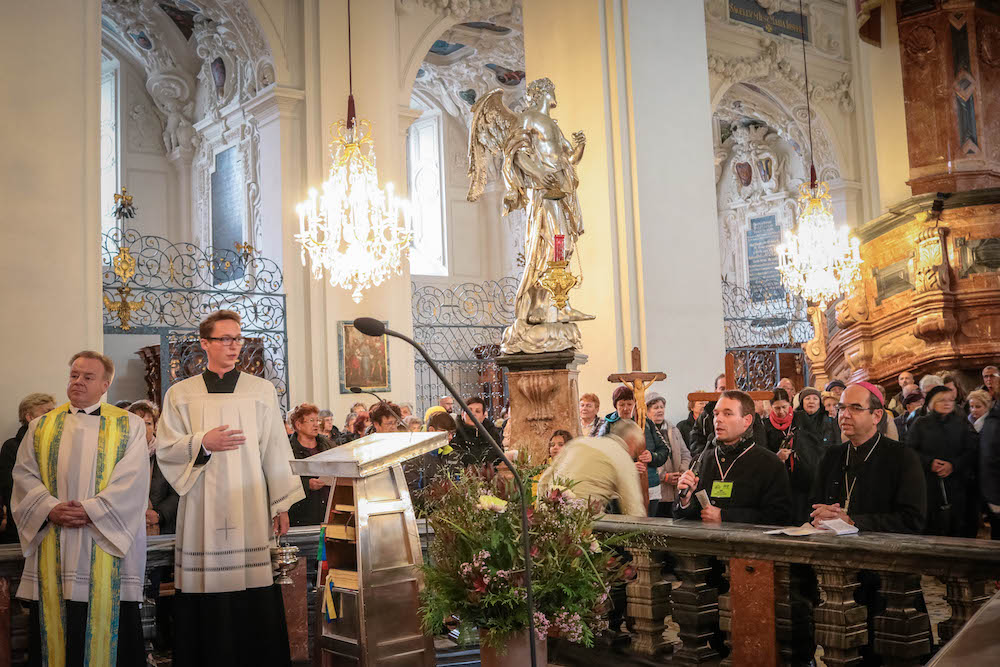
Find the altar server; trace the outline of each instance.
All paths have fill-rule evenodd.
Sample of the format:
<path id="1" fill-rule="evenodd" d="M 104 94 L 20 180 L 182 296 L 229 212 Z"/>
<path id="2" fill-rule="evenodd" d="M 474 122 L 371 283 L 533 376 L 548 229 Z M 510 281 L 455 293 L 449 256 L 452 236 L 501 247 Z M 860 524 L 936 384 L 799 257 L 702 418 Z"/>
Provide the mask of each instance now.
<path id="1" fill-rule="evenodd" d="M 172 662 L 177 667 L 196 665 L 290 665 L 290 654 L 281 593 L 273 583 L 270 553 L 274 535 L 288 532 L 288 508 L 304 497 L 301 481 L 289 469 L 293 455 L 285 430 L 274 386 L 268 381 L 235 369 L 243 341 L 238 313 L 224 310 L 212 314 L 200 324 L 200 342 L 208 358 L 206 372 L 174 384 L 166 393 L 158 434 L 157 458 L 163 474 L 180 495 L 175 546 L 175 643 Z"/>
<path id="2" fill-rule="evenodd" d="M 87 665 L 93 667 L 144 665 L 145 661 L 140 614 L 145 568 L 146 546 L 145 520 L 150 472 L 143 419 L 102 401 L 115 373 L 112 361 L 98 352 L 85 351 L 72 356 L 67 394 L 71 401 L 31 421 L 19 448 L 13 472 L 12 509 L 25 559 L 17 597 L 26 600 L 29 611 L 29 665 Z"/>

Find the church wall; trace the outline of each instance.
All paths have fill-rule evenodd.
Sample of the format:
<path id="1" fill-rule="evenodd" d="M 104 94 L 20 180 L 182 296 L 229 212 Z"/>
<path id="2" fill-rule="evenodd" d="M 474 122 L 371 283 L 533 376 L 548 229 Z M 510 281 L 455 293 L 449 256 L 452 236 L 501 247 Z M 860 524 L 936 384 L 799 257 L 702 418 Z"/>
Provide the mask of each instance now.
<path id="1" fill-rule="evenodd" d="M 3 89 L 8 92 L 0 117 L 0 143 L 5 147 L 0 158 L 0 201 L 4 201 L 4 215 L 0 230 L 0 284 L 4 285 L 2 309 L 6 315 L 0 334 L 0 345 L 4 351 L 0 395 L 0 429 L 11 435 L 16 428 L 16 405 L 25 394 L 38 391 L 53 393 L 60 402 L 64 401 L 70 355 L 84 348 L 102 349 L 100 286 L 98 148 L 100 58 L 100 29 L 99 2 L 74 3 L 15 3 L 5 7 L 4 19 L 0 24 Z M 45 48 L 39 49 L 40 36 L 45 36 Z"/>

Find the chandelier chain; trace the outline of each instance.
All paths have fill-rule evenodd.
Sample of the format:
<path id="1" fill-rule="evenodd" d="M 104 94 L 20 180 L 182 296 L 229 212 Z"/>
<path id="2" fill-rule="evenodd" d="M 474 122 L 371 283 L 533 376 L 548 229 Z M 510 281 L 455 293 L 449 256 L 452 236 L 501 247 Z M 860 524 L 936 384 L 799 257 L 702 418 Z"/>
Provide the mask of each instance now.
<path id="1" fill-rule="evenodd" d="M 803 4 L 803 0 L 799 0 L 800 34 L 800 38 L 802 49 L 803 65 L 805 88 L 807 115 L 807 121 L 809 145 L 810 173 L 810 185 L 815 190 L 817 183 L 817 178 L 815 170 L 813 154 L 813 144 L 812 121 L 809 81 L 805 33 L 805 18 Z"/>

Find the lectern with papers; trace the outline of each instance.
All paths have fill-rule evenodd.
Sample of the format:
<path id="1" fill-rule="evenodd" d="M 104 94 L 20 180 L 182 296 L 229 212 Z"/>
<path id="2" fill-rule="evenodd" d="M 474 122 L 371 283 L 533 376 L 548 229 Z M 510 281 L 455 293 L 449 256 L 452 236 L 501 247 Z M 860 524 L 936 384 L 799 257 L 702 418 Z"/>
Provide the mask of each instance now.
<path id="1" fill-rule="evenodd" d="M 418 611 L 422 556 L 415 517 L 401 463 L 446 445 L 447 433 L 377 433 L 310 457 L 290 462 L 293 472 L 301 476 L 322 477 L 331 483 L 325 523 L 321 528 L 317 570 L 319 598 L 315 653 L 322 667 L 391 665 L 402 667 L 431 667 L 436 660 L 431 640 L 422 633 Z"/>

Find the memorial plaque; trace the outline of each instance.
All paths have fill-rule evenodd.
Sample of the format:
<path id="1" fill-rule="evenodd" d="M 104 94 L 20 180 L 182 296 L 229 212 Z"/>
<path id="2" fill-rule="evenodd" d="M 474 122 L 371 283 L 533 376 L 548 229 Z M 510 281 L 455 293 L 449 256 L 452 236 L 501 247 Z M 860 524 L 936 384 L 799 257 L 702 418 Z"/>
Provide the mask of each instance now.
<path id="1" fill-rule="evenodd" d="M 770 215 L 751 219 L 747 235 L 747 250 L 749 281 L 749 286 L 752 301 L 760 302 L 784 298 L 785 292 L 778 269 L 778 262 L 776 248 L 780 241 L 780 230 L 774 215 Z"/>
<path id="2" fill-rule="evenodd" d="M 214 284 L 220 285 L 244 277 L 244 268 L 235 247 L 237 243 L 243 243 L 245 239 L 244 231 L 245 225 L 245 183 L 243 178 L 242 161 L 236 147 L 232 147 L 215 155 L 215 168 L 211 176 L 211 213 L 212 245 L 215 252 L 213 273 Z"/>
<path id="3" fill-rule="evenodd" d="M 810 41 L 810 36 L 808 19 L 797 12 L 789 11 L 782 11 L 770 12 L 764 8 L 755 0 L 728 0 L 729 16 L 731 20 L 743 23 L 757 27 L 768 33 L 788 36 L 797 39 L 802 39 L 804 33 L 805 41 Z"/>
<path id="4" fill-rule="evenodd" d="M 886 299 L 914 288 L 910 271 L 913 260 L 912 256 L 883 267 L 874 267 L 872 272 L 876 288 L 876 297 L 875 302 L 878 306 Z"/>

